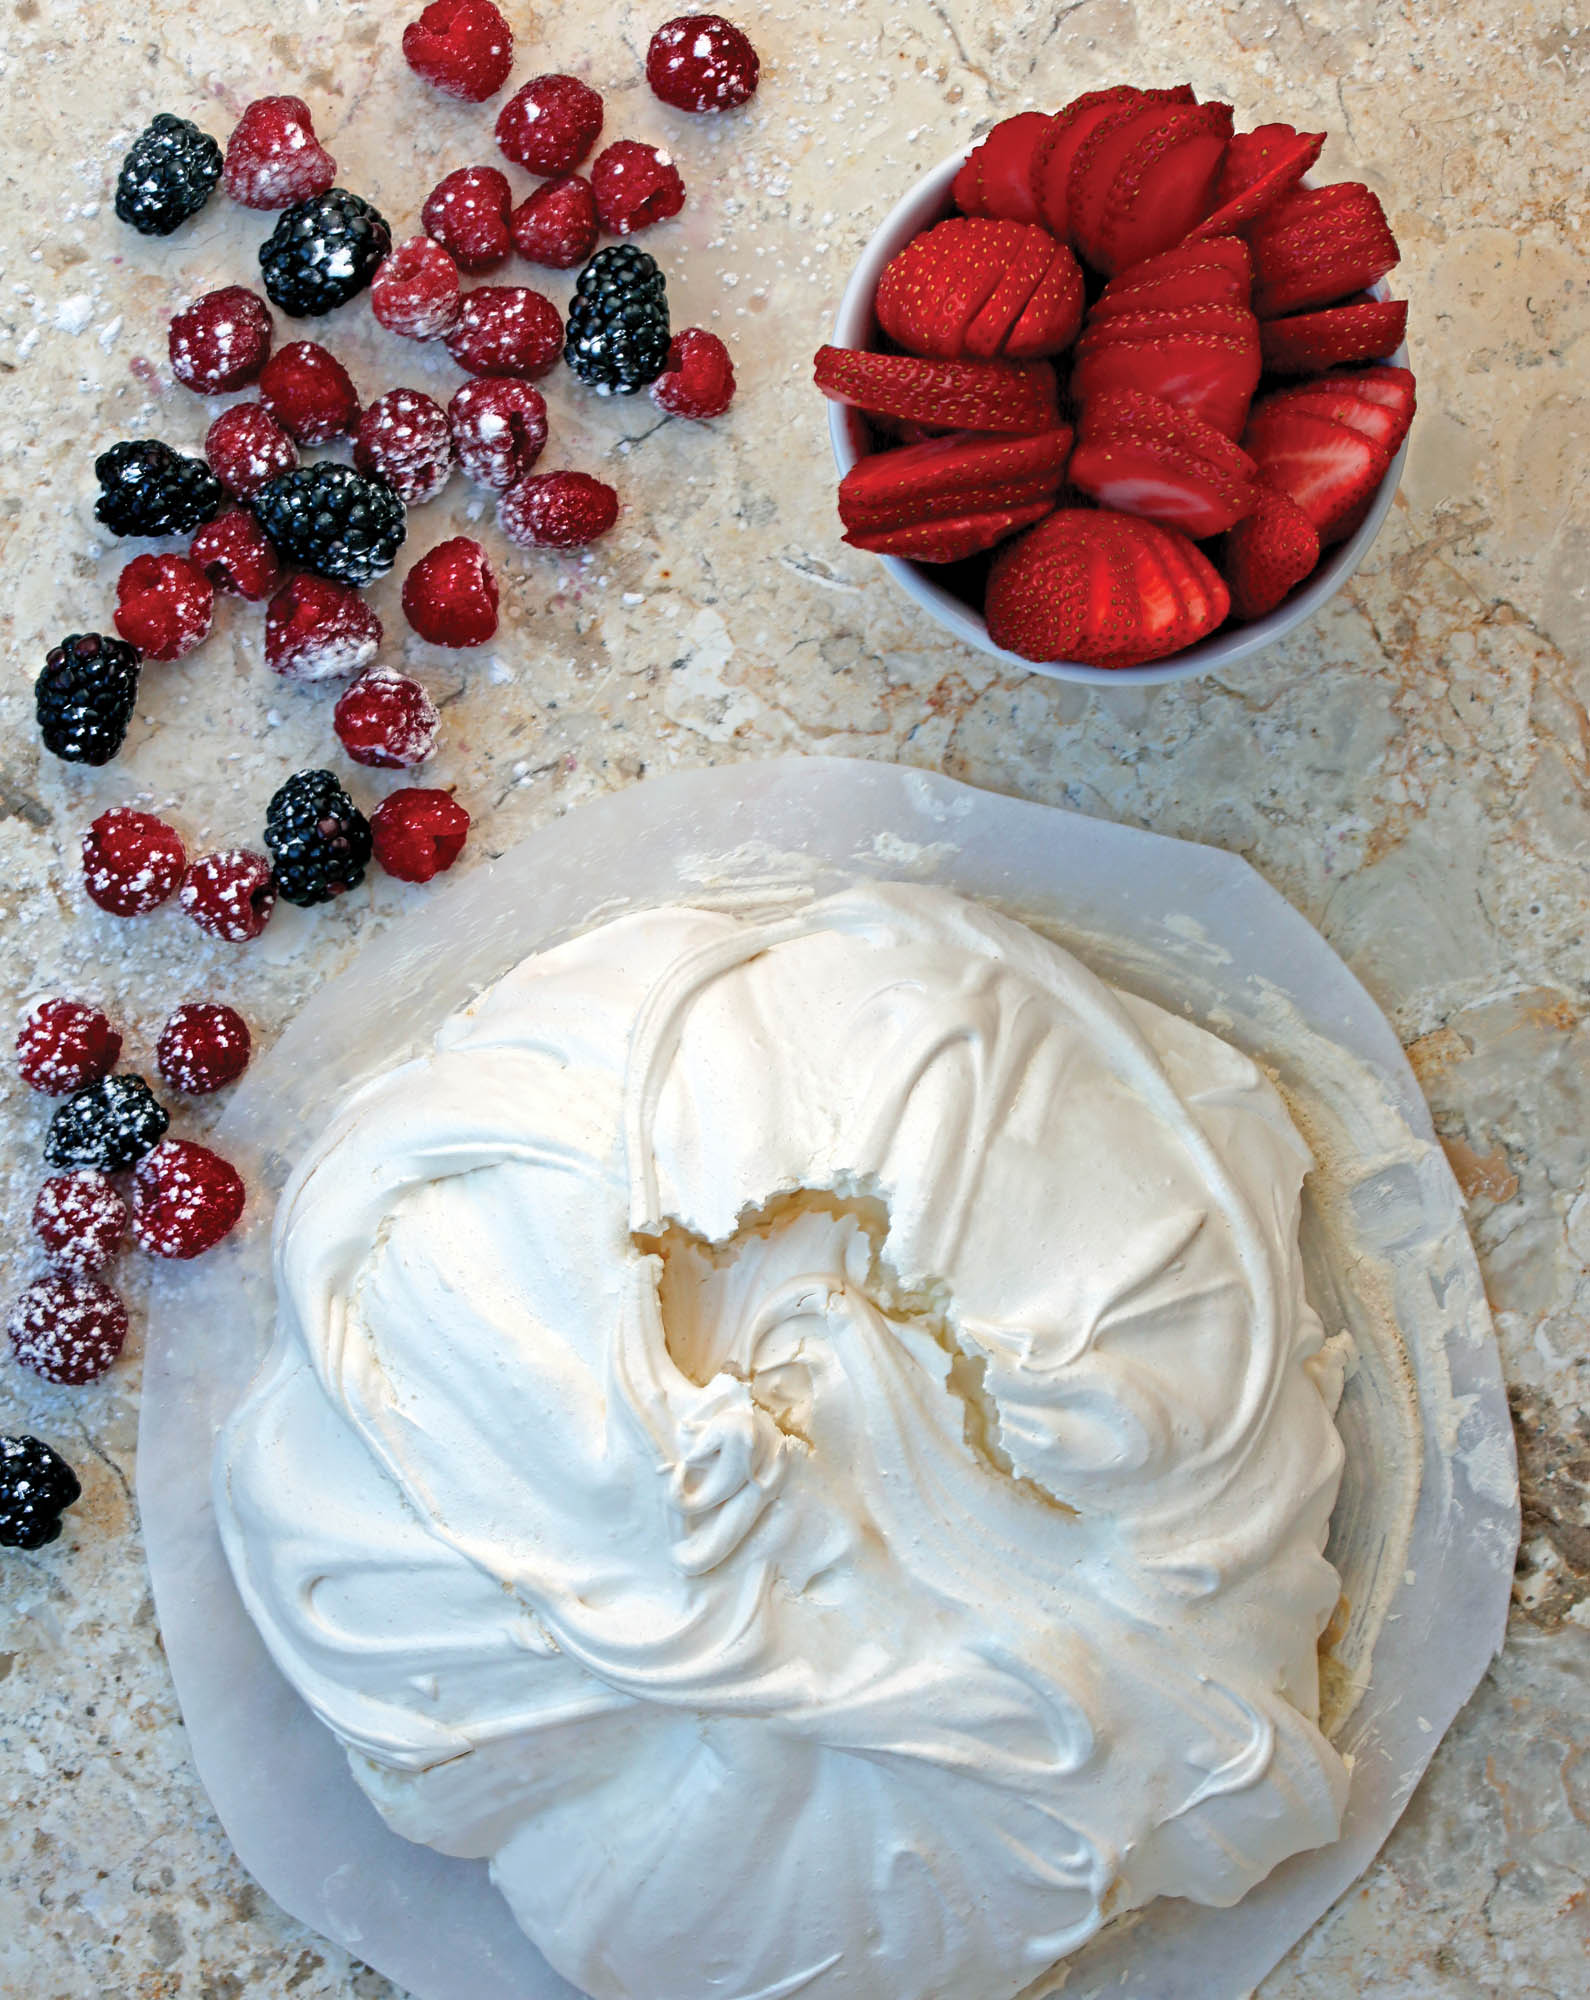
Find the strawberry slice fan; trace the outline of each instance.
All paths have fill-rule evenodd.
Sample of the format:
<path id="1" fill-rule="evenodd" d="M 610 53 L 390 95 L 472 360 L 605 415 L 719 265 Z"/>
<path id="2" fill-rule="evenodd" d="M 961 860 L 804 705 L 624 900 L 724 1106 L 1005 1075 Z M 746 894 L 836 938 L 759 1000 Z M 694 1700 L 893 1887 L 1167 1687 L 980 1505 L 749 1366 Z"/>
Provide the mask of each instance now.
<path id="1" fill-rule="evenodd" d="M 1371 296 L 1400 255 L 1379 199 L 1360 182 L 1304 187 L 1327 137 L 1274 122 L 1236 133 L 1229 105 L 1197 102 L 1192 89 L 1119 86 L 1087 92 L 1054 114 L 1026 111 L 997 124 L 954 176 L 951 214 L 923 229 L 887 263 L 876 288 L 874 349 L 823 347 L 814 360 L 817 387 L 865 415 L 876 447 L 845 475 L 838 493 L 844 539 L 851 547 L 942 566 L 983 613 L 992 643 L 1029 660 L 1121 668 L 1163 659 L 1203 640 L 1225 621 L 1265 618 L 1366 518 L 1415 415 L 1414 375 L 1387 362 L 1405 338 L 1407 304 Z"/>

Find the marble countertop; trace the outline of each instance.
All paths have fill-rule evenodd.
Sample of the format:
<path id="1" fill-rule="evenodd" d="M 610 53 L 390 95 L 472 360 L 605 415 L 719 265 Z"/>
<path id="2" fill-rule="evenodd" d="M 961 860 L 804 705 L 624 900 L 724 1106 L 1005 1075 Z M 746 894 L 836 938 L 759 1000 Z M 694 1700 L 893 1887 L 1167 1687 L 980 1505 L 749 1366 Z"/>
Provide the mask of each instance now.
<path id="1" fill-rule="evenodd" d="M 1590 27 L 1571 1 L 1395 9 L 1355 0 L 861 0 L 736 7 L 765 61 L 754 106 L 716 123 L 667 113 L 645 90 L 640 59 L 665 7 L 543 8 L 512 3 L 517 78 L 573 68 L 607 96 L 609 134 L 668 143 L 691 190 L 685 214 L 645 239 L 667 268 L 676 324 L 707 324 L 730 340 L 742 390 L 718 424 L 664 423 L 649 401 L 600 403 L 560 375 L 544 465 L 590 468 L 622 490 L 620 527 L 584 559 L 512 551 L 461 477 L 412 520 L 408 555 L 478 522 L 503 580 L 503 631 L 481 654 L 446 654 L 407 632 L 394 578 L 375 588 L 389 660 L 419 675 L 443 707 L 444 736 L 423 781 L 454 786 L 476 817 L 466 866 L 583 799 L 676 767 L 807 750 L 896 761 L 1240 852 L 1316 924 L 1381 1003 L 1409 1051 L 1466 1194 L 1515 1403 L 1526 1521 L 1510 1638 L 1373 1868 L 1262 1987 L 1263 2000 L 1555 1997 L 1584 1990 L 1590 1809 L 1585 1743 L 1589 1569 L 1590 966 L 1585 887 L 1590 851 L 1590 398 L 1583 157 Z M 1324 614 L 1269 656 L 1187 686 L 1096 691 L 1009 672 L 937 635 L 836 532 L 824 411 L 808 373 L 860 244 L 908 183 L 1003 114 L 1119 79 L 1191 83 L 1258 119 L 1331 130 L 1321 171 L 1369 179 L 1397 227 L 1421 409 L 1398 505 L 1360 573 Z M 426 190 L 450 167 L 492 159 L 491 108 L 446 104 L 409 75 L 396 42 L 418 0 L 153 0 L 12 0 L 0 29 L 6 106 L 1 228 L 0 1027 L 53 991 L 96 996 L 124 1026 L 137 1067 L 174 1004 L 211 996 L 236 1003 L 266 1041 L 375 928 L 423 906 L 425 892 L 380 877 L 325 912 L 282 910 L 254 947 L 210 945 L 173 911 L 122 924 L 84 905 L 74 851 L 87 820 L 116 802 L 167 811 L 195 850 L 257 841 L 266 800 L 288 770 L 329 763 L 368 807 L 391 783 L 346 765 L 329 730 L 334 692 L 283 685 L 263 665 L 260 611 L 228 601 L 207 644 L 179 665 L 150 668 L 125 752 L 98 772 L 39 755 L 29 689 L 44 651 L 64 631 L 103 627 L 124 553 L 93 526 L 91 457 L 115 438 L 153 433 L 195 450 L 213 411 L 170 380 L 163 331 L 178 302 L 221 283 L 249 282 L 268 221 L 215 202 L 171 240 L 136 239 L 110 213 L 116 165 L 134 131 L 166 108 L 224 134 L 253 96 L 302 94 L 350 184 L 411 234 Z M 235 1862 L 189 1763 L 142 1561 L 133 1491 L 141 1319 L 153 1283 L 180 1307 L 183 1272 L 121 1266 L 135 1327 L 126 1359 L 96 1386 L 62 1391 L 0 1360 L 0 1430 L 41 1433 L 79 1465 L 86 1491 L 61 1541 L 35 1556 L 0 1551 L 0 1993 L 23 2000 L 395 1999 L 396 1989 L 271 1906 Z M 47 1106 L 0 1067 L 0 1293 L 12 1295 L 36 1270 L 27 1227 Z M 381 335 L 361 303 L 307 329 L 342 355 L 366 396 L 402 381 L 446 397 L 460 378 L 445 356 Z M 199 1099 L 179 1122 L 200 1138 L 215 1114 Z"/>

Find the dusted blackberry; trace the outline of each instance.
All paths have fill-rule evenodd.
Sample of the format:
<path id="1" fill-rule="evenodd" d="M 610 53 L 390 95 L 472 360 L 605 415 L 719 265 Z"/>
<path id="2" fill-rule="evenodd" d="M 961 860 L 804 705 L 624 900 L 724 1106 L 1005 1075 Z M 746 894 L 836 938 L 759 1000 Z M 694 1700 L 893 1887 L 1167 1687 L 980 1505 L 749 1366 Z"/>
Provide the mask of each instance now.
<path id="1" fill-rule="evenodd" d="M 335 581 L 359 587 L 390 571 L 406 532 L 406 509 L 389 482 L 335 463 L 322 462 L 289 470 L 268 481 L 254 493 L 250 505 L 283 559 Z"/>
<path id="2" fill-rule="evenodd" d="M 0 1437 L 0 1545 L 32 1550 L 45 1546 L 61 1533 L 61 1514 L 81 1497 L 80 1482 L 69 1463 L 41 1440 L 28 1435 Z"/>
<path id="3" fill-rule="evenodd" d="M 144 235 L 168 235 L 205 204 L 220 178 L 224 158 L 219 144 L 193 124 L 169 113 L 160 113 L 138 137 L 126 155 L 116 184 L 115 209 L 119 218 Z"/>
<path id="4" fill-rule="evenodd" d="M 581 271 L 567 317 L 565 354 L 572 371 L 601 394 L 632 394 L 656 380 L 665 371 L 671 338 L 664 274 L 654 259 L 631 244 L 600 250 Z"/>
<path id="5" fill-rule="evenodd" d="M 75 1092 L 54 1114 L 49 1129 L 44 1158 L 50 1165 L 63 1168 L 87 1168 L 112 1173 L 131 1166 L 160 1141 L 169 1125 L 169 1117 L 140 1076 L 129 1074 L 110 1075 Z"/>
<path id="6" fill-rule="evenodd" d="M 294 317 L 319 316 L 346 302 L 367 287 L 392 246 L 388 223 L 372 205 L 344 189 L 334 188 L 286 208 L 258 253 L 267 295 L 283 311 Z"/>
<path id="7" fill-rule="evenodd" d="M 324 902 L 359 884 L 372 852 L 371 828 L 331 772 L 322 769 L 294 773 L 272 797 L 266 815 L 264 842 L 272 857 L 279 895 L 303 908 Z"/>
<path id="8" fill-rule="evenodd" d="M 36 715 L 45 748 L 61 759 L 96 766 L 108 762 L 119 750 L 136 703 L 140 656 L 134 647 L 118 639 L 91 633 L 70 635 L 50 651 L 34 685 Z"/>
<path id="9" fill-rule="evenodd" d="M 191 532 L 215 517 L 226 500 L 224 489 L 204 460 L 179 454 L 158 439 L 138 439 L 116 443 L 96 458 L 95 472 L 102 489 L 94 509 L 96 519 L 117 536 L 153 536 Z"/>

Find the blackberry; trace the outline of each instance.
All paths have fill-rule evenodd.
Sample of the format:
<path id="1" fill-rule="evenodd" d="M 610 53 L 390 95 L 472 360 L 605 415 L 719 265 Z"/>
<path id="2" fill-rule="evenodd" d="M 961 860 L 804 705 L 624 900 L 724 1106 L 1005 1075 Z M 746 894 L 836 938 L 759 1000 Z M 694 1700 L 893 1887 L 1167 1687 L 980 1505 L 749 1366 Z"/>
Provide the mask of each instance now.
<path id="1" fill-rule="evenodd" d="M 169 1125 L 169 1117 L 141 1077 L 131 1074 L 110 1075 L 75 1092 L 56 1112 L 51 1121 L 45 1149 L 45 1159 L 51 1166 L 115 1172 L 132 1166 L 161 1140 Z"/>
<path id="2" fill-rule="evenodd" d="M 274 876 L 280 896 L 304 908 L 323 902 L 359 885 L 372 852 L 372 829 L 331 772 L 321 769 L 295 773 L 274 793 L 267 811 L 263 840 L 274 862 Z"/>
<path id="3" fill-rule="evenodd" d="M 50 651 L 34 685 L 36 715 L 45 748 L 63 760 L 97 766 L 112 760 L 121 747 L 137 698 L 140 656 L 136 648 L 118 639 L 90 633 L 69 635 Z"/>
<path id="4" fill-rule="evenodd" d="M 276 305 L 293 317 L 321 316 L 346 302 L 368 286 L 392 245 L 388 223 L 373 206 L 346 190 L 336 187 L 286 208 L 258 253 L 266 292 Z"/>
<path id="5" fill-rule="evenodd" d="M 223 154 L 217 142 L 191 122 L 162 112 L 143 130 L 125 156 L 116 187 L 115 210 L 119 218 L 144 235 L 167 235 L 204 206 L 222 174 Z"/>
<path id="6" fill-rule="evenodd" d="M 406 511 L 400 497 L 387 481 L 330 461 L 287 470 L 266 482 L 252 495 L 251 506 L 265 531 L 283 559 L 337 582 L 359 587 L 390 571 L 406 533 Z"/>
<path id="7" fill-rule="evenodd" d="M 572 371 L 600 394 L 632 394 L 656 380 L 665 371 L 671 338 L 664 274 L 654 259 L 631 244 L 601 249 L 582 269 L 567 317 L 565 354 Z"/>
<path id="8" fill-rule="evenodd" d="M 158 439 L 138 439 L 116 443 L 95 459 L 95 472 L 102 489 L 94 509 L 96 519 L 117 536 L 156 536 L 191 532 L 212 519 L 221 509 L 227 495 L 204 460 L 179 454 Z"/>
<path id="9" fill-rule="evenodd" d="M 30 1550 L 42 1547 L 60 1536 L 62 1513 L 81 1497 L 80 1483 L 71 1465 L 41 1440 L 28 1435 L 0 1437 L 0 1545 Z"/>

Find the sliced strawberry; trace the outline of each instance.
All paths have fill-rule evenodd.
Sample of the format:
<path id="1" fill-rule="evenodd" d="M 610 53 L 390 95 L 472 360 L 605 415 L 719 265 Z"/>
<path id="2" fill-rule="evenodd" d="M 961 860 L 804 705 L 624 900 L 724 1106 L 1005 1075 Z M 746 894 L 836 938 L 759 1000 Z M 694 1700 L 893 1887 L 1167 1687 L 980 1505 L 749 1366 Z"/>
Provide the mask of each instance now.
<path id="1" fill-rule="evenodd" d="M 1210 305 L 1249 309 L 1250 284 L 1246 273 L 1234 272 L 1222 264 L 1208 263 L 1152 276 L 1118 291 L 1114 280 L 1093 304 L 1088 316 L 1090 326 L 1126 313 L 1145 311 L 1182 310 L 1190 307 Z"/>
<path id="2" fill-rule="evenodd" d="M 1389 468 L 1389 455 L 1362 433 L 1330 419 L 1273 405 L 1256 412 L 1243 434 L 1242 444 L 1254 460 L 1262 480 L 1286 493 L 1313 522 L 1324 548 L 1346 537 L 1358 523 Z"/>
<path id="3" fill-rule="evenodd" d="M 1012 360 L 1036 359 L 1064 352 L 1075 339 L 1082 322 L 1085 305 L 1084 282 L 1080 266 L 1066 245 L 1057 245 L 1049 269 L 1004 341 L 1003 353 Z"/>
<path id="4" fill-rule="evenodd" d="M 1259 328 L 1264 367 L 1280 374 L 1314 374 L 1342 364 L 1381 358 L 1395 351 L 1405 339 L 1408 307 L 1404 300 L 1369 300 L 1333 307 L 1324 311 L 1265 321 Z"/>
<path id="5" fill-rule="evenodd" d="M 1260 371 L 1257 337 L 1228 333 L 1168 332 L 1138 340 L 1120 340 L 1079 355 L 1071 379 L 1071 396 L 1085 405 L 1097 394 L 1124 389 L 1139 389 L 1190 411 L 1229 437 L 1240 436 Z"/>
<path id="6" fill-rule="evenodd" d="M 879 325 L 891 339 L 911 352 L 953 358 L 963 354 L 966 331 L 1019 253 L 1023 225 L 978 219 L 951 218 L 913 238 L 887 265 L 879 280 L 875 304 Z"/>
<path id="7" fill-rule="evenodd" d="M 852 530 L 842 538 L 848 545 L 869 552 L 895 555 L 922 563 L 952 563 L 986 551 L 1023 528 L 1029 527 L 1052 511 L 1053 500 L 1045 498 L 1026 505 L 938 519 L 892 529 Z"/>
<path id="8" fill-rule="evenodd" d="M 839 488 L 839 511 L 845 527 L 853 529 L 885 528 L 1027 502 L 1057 491 L 1072 441 L 1072 431 L 1063 427 L 1030 437 L 952 436 L 862 458 L 846 475 Z"/>
<path id="9" fill-rule="evenodd" d="M 1154 339 L 1164 335 L 1192 333 L 1230 335 L 1243 339 L 1257 339 L 1257 322 L 1246 306 L 1223 304 L 1176 307 L 1135 307 L 1102 319 L 1092 316 L 1079 344 L 1079 353 L 1087 354 L 1121 341 Z"/>
<path id="10" fill-rule="evenodd" d="M 1060 423 L 1054 370 L 1045 362 L 949 361 L 890 355 L 824 346 L 814 357 L 814 380 L 828 398 L 879 414 L 940 427 L 1024 434 L 1054 430 Z"/>
<path id="11" fill-rule="evenodd" d="M 1252 511 L 1256 500 L 1253 481 L 1236 481 L 1195 456 L 1162 442 L 1130 435 L 1077 445 L 1067 474 L 1069 485 L 1093 497 L 1103 507 L 1173 526 L 1197 540 L 1225 531 Z"/>
<path id="12" fill-rule="evenodd" d="M 1211 206 L 1232 127 L 1232 109 L 1221 103 L 1172 108 L 1139 140 L 1117 172 L 1103 208 L 1097 239 L 1083 242 L 1084 253 L 1097 268 L 1112 274 L 1177 245 Z"/>
<path id="13" fill-rule="evenodd" d="M 1412 418 L 1372 398 L 1359 397 L 1349 386 L 1330 386 L 1342 378 L 1321 376 L 1296 387 L 1275 392 L 1254 407 L 1253 417 L 1265 409 L 1280 406 L 1330 418 L 1362 432 L 1390 456 L 1396 454 Z"/>
<path id="14" fill-rule="evenodd" d="M 1084 93 L 1053 116 L 1034 149 L 1032 160 L 1032 189 L 1041 220 L 1063 241 L 1070 233 L 1070 178 L 1077 155 L 1098 124 L 1124 109 L 1147 99 L 1163 102 L 1193 102 L 1193 91 L 1189 85 L 1167 91 L 1145 92 L 1127 84 Z"/>
<path id="15" fill-rule="evenodd" d="M 1028 223 L 1041 221 L 1032 190 L 1033 151 L 1051 122 L 1048 113 L 1026 112 L 1001 121 L 970 155 L 955 179 L 952 196 L 965 215 L 1003 218 Z"/>
<path id="16" fill-rule="evenodd" d="M 1190 411 L 1168 403 L 1152 394 L 1129 389 L 1098 394 L 1090 399 L 1084 411 L 1081 435 L 1087 442 L 1101 442 L 1128 435 L 1161 442 L 1201 460 L 1229 479 L 1244 484 L 1256 476 L 1252 461 L 1237 443 Z"/>
<path id="17" fill-rule="evenodd" d="M 1208 559 L 1185 535 L 1163 527 L 1156 545 L 1159 560 L 1178 588 L 1190 631 L 1197 636 L 1202 636 L 1225 620 L 1229 610 L 1229 594 L 1223 580 Z"/>
<path id="18" fill-rule="evenodd" d="M 1118 106 L 1096 123 L 1078 149 L 1073 162 L 1067 194 L 1070 241 L 1089 262 L 1097 265 L 1102 246 L 1105 216 L 1116 180 L 1139 145 L 1173 120 L 1178 112 L 1197 109 L 1192 100 L 1169 102 L 1153 93 L 1144 93 L 1136 102 Z"/>
<path id="19" fill-rule="evenodd" d="M 1340 383 L 1349 386 L 1362 399 L 1376 402 L 1396 411 L 1411 421 L 1416 409 L 1416 382 L 1411 370 L 1395 365 L 1376 365 L 1320 377 L 1319 385 Z"/>
<path id="20" fill-rule="evenodd" d="M 1287 494 L 1261 484 L 1255 510 L 1227 535 L 1217 557 L 1230 591 L 1232 614 L 1243 619 L 1256 619 L 1275 609 L 1294 587 L 1314 570 L 1320 558 L 1320 539 L 1314 524 Z"/>
<path id="21" fill-rule="evenodd" d="M 1252 260 L 1246 243 L 1237 235 L 1183 243 L 1124 269 L 1111 279 L 1105 290 L 1107 294 L 1116 296 L 1141 284 L 1182 272 L 1202 272 L 1211 264 L 1247 284 L 1251 282 Z"/>
<path id="22" fill-rule="evenodd" d="M 1338 183 L 1315 189 L 1293 191 L 1246 232 L 1254 260 L 1254 310 L 1265 319 L 1327 305 L 1370 286 L 1398 264 L 1401 254 L 1378 197 L 1362 183 Z"/>
<path id="23" fill-rule="evenodd" d="M 1301 133 L 1286 124 L 1269 124 L 1233 136 L 1227 149 L 1213 211 L 1189 233 L 1188 242 L 1227 235 L 1265 213 L 1293 189 L 1319 156 L 1327 134 Z"/>

